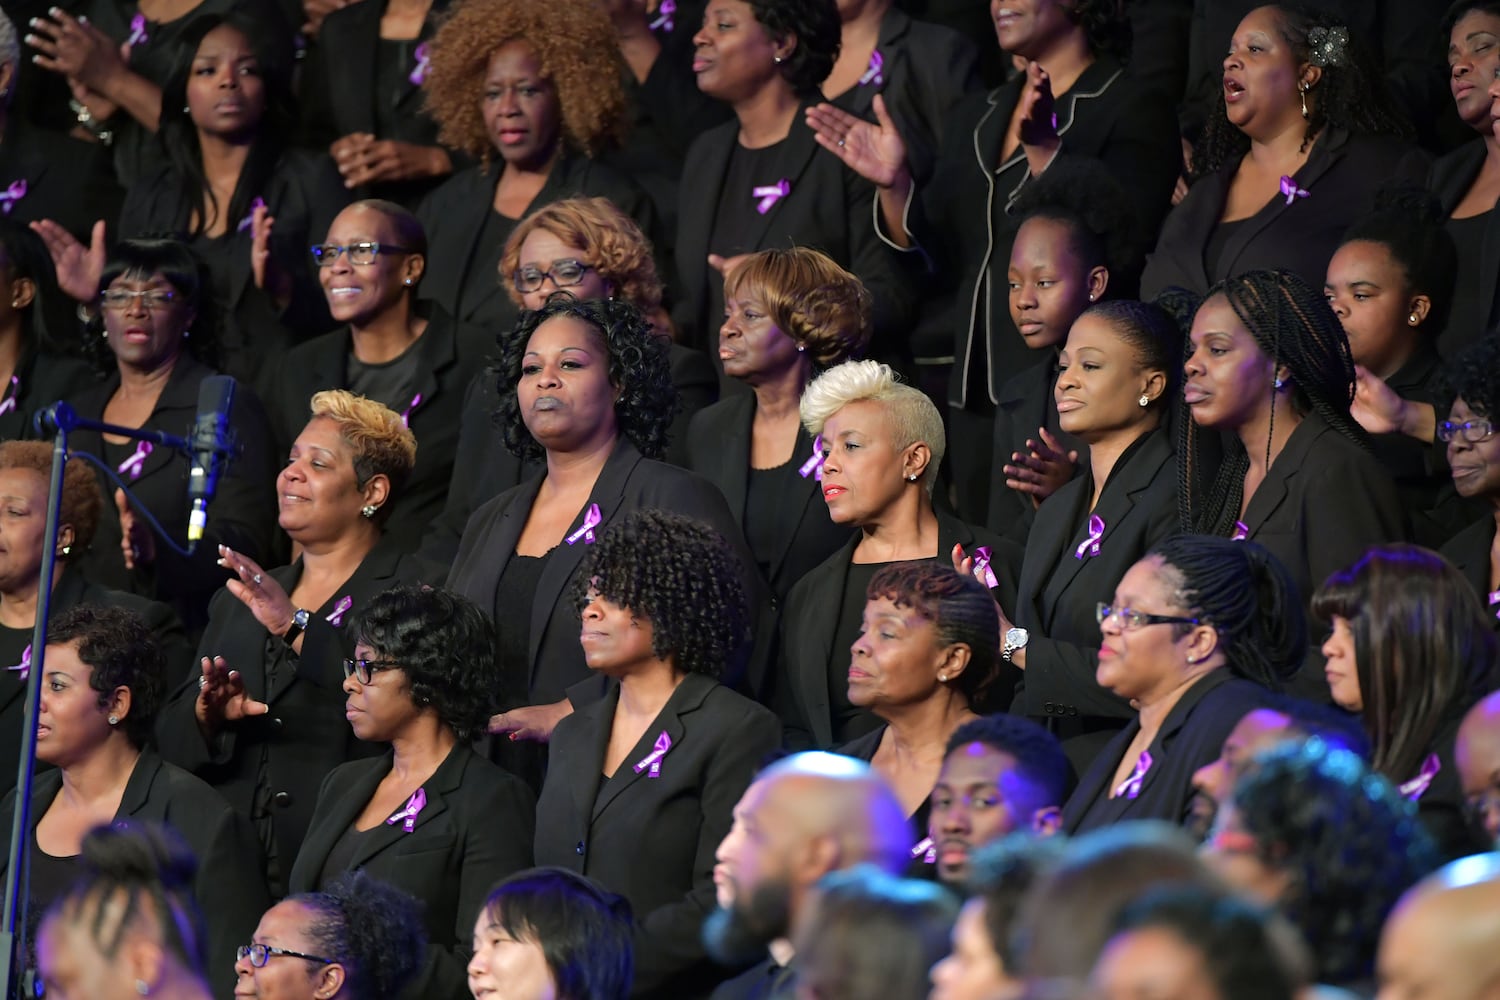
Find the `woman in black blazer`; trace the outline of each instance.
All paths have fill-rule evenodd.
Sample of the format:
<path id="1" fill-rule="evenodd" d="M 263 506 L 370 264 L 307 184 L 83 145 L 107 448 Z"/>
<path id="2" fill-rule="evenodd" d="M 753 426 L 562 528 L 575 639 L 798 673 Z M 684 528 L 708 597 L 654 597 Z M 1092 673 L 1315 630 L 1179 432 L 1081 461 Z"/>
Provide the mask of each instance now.
<path id="1" fill-rule="evenodd" d="M 1194 772 L 1218 757 L 1226 736 L 1246 713 L 1270 703 L 1271 690 L 1298 670 L 1307 644 L 1304 612 L 1290 577 L 1273 555 L 1259 545 L 1201 536 L 1179 536 L 1162 542 L 1123 575 L 1110 601 L 1097 606 L 1102 640 L 1096 677 L 1100 686 L 1138 705 L 1136 716 L 1096 757 L 1063 808 L 1063 829 L 1072 835 L 1125 820 L 1158 819 L 1180 824 L 1188 820 Z"/>
<path id="2" fill-rule="evenodd" d="M 209 782 L 255 823 L 267 864 L 267 879 L 274 896 L 284 896 L 287 876 L 303 840 L 320 782 L 336 765 L 376 751 L 353 737 L 343 719 L 341 662 L 355 653 L 348 620 L 375 594 L 416 575 L 393 547 L 381 544 L 384 509 L 412 470 L 416 445 L 411 432 L 393 411 L 337 390 L 314 396 L 311 421 L 299 436 L 275 484 L 282 527 L 301 550 L 294 563 L 269 572 L 243 553 L 221 547 L 221 563 L 233 576 L 211 603 L 209 626 L 198 646 L 201 672 L 170 695 L 157 733 L 162 755 Z"/>
<path id="3" fill-rule="evenodd" d="M 1500 335 L 1490 334 L 1461 354 L 1448 366 L 1447 380 L 1456 397 L 1446 419 L 1438 424 L 1438 440 L 1446 442 L 1446 455 L 1457 493 L 1487 509 L 1483 515 L 1448 542 L 1440 552 L 1457 567 L 1486 608 L 1492 627 L 1500 631 L 1500 563 L 1493 555 L 1500 519 L 1500 434 L 1495 433 L 1500 422 Z"/>
<path id="4" fill-rule="evenodd" d="M 834 0 L 753 0 L 730 15 L 712 10 L 695 38 L 693 64 L 699 90 L 733 107 L 736 118 L 700 135 L 687 154 L 694 182 L 681 185 L 676 245 L 680 297 L 673 313 L 680 335 L 689 344 L 706 349 L 724 312 L 722 277 L 746 255 L 770 246 L 815 246 L 860 278 L 873 296 L 873 354 L 894 360 L 907 356 L 907 326 L 917 292 L 898 259 L 886 254 L 875 238 L 870 210 L 871 189 L 867 183 L 833 157 L 821 155 L 805 116 L 831 69 L 840 44 L 840 18 Z"/>
<path id="5" fill-rule="evenodd" d="M 573 869 L 628 899 L 636 920 L 634 997 L 704 997 L 726 973 L 708 960 L 699 937 L 704 919 L 715 909 L 714 855 L 730 828 L 735 805 L 759 767 L 780 744 L 781 729 L 770 711 L 715 683 L 734 648 L 748 644 L 750 608 L 738 579 L 737 553 L 712 527 L 676 513 L 637 509 L 601 535 L 584 560 L 569 592 L 574 606 L 581 608 L 581 645 L 588 668 L 613 681 L 608 695 L 563 719 L 554 731 L 547 780 L 537 808 L 536 861 Z"/>
<path id="6" fill-rule="evenodd" d="M 1044 721 L 1061 740 L 1076 771 L 1082 773 L 1104 742 L 1134 714 L 1127 703 L 1100 686 L 1096 679 L 1099 639 L 1096 604 L 1110 598 L 1121 576 L 1154 545 L 1177 531 L 1177 471 L 1168 424 L 1178 393 L 1181 332 L 1175 321 L 1155 305 L 1122 300 L 1091 306 L 1073 325 L 1061 355 L 1055 393 L 1063 430 L 1082 439 L 1090 450 L 1084 471 L 1041 504 L 1027 546 L 1013 619 L 1025 642 L 1012 650 L 1010 661 L 1025 671 L 1024 688 L 1013 709 Z M 1002 613 L 1002 630 L 1011 627 Z"/>
<path id="7" fill-rule="evenodd" d="M 392 501 L 386 538 L 407 552 L 415 549 L 428 524 L 441 511 L 454 467 L 460 413 L 466 387 L 482 364 L 492 340 L 486 331 L 458 324 L 435 303 L 418 303 L 417 295 L 426 272 L 427 239 L 417 218 L 394 202 L 366 201 L 349 206 L 334 219 L 324 242 L 312 250 L 331 316 L 348 326 L 305 342 L 286 356 L 271 404 L 278 453 L 284 455 L 306 421 L 309 400 L 319 390 L 339 388 L 370 398 L 400 415 L 417 439 L 417 460 L 408 480 Z"/>
<path id="8" fill-rule="evenodd" d="M 517 310 L 501 284 L 511 277 L 497 273 L 505 245 L 520 220 L 553 201 L 582 196 L 604 196 L 633 218 L 649 236 L 655 230 L 655 214 L 648 198 L 631 179 L 596 159 L 617 143 L 625 108 L 614 37 L 606 14 L 590 5 L 535 3 L 525 0 L 467 0 L 453 11 L 433 40 L 426 106 L 440 125 L 440 140 L 480 162 L 459 172 L 425 198 L 417 210 L 430 239 L 430 275 L 423 294 L 463 322 L 503 332 L 515 322 Z"/>
<path id="9" fill-rule="evenodd" d="M 696 416 L 689 430 L 689 467 L 718 486 L 730 503 L 763 577 L 783 605 L 794 583 L 850 539 L 850 527 L 833 523 L 822 500 L 819 455 L 822 443 L 802 428 L 799 409 L 802 392 L 816 373 L 862 355 L 870 337 L 870 295 L 859 280 L 817 250 L 798 248 L 764 250 L 750 256 L 725 279 L 726 315 L 718 337 L 718 352 L 725 374 L 750 386 L 751 393 L 735 393 Z"/>
<path id="10" fill-rule="evenodd" d="M 1142 281 L 1142 295 L 1155 296 L 1174 285 L 1201 295 L 1217 282 L 1255 269 L 1284 268 L 1317 285 L 1346 228 L 1373 208 L 1375 190 L 1396 178 L 1420 183 L 1427 169 L 1426 157 L 1403 139 L 1404 127 L 1390 100 L 1383 78 L 1334 15 L 1273 4 L 1257 8 L 1241 20 L 1224 63 L 1224 96 L 1195 149 L 1191 165 L 1194 184 L 1164 222 L 1155 253 L 1148 259 Z"/>
<path id="11" fill-rule="evenodd" d="M 360 869 L 422 899 L 429 945 L 424 969 L 398 996 L 419 1000 L 465 1000 L 466 972 L 475 921 L 492 884 L 530 865 L 535 814 L 533 796 L 519 779 L 474 754 L 469 744 L 484 728 L 500 689 L 494 657 L 494 626 L 473 602 L 443 591 L 409 583 L 375 596 L 350 623 L 356 651 L 343 665 L 347 723 L 359 740 L 392 747 L 387 756 L 345 763 L 325 775 L 308 832 L 290 875 L 290 893 L 314 892 L 345 871 Z"/>
<path id="12" fill-rule="evenodd" d="M 121 607 L 78 606 L 56 615 L 49 622 L 44 681 L 38 716 L 37 760 L 55 767 L 39 774 L 32 787 L 29 822 L 29 885 L 34 913 L 68 890 L 79 874 L 80 845 L 85 833 L 103 823 L 154 821 L 170 825 L 191 847 L 199 862 L 193 893 L 207 921 L 211 979 L 222 996 L 233 988 L 233 950 L 246 939 L 269 900 L 259 862 L 259 853 L 250 824 L 207 784 L 147 750 L 163 693 L 164 656 L 145 622 L 134 612 Z M 16 795 L 13 789 L 0 804 L 4 827 L 0 848 L 8 859 Z"/>
<path id="13" fill-rule="evenodd" d="M 787 730 L 789 747 L 825 749 L 852 741 L 878 728 L 878 720 L 849 701 L 848 689 L 849 651 L 860 633 L 869 583 L 883 566 L 911 560 L 938 560 L 944 565 L 967 556 L 985 560 L 978 572 L 1003 606 L 1015 606 L 1015 580 L 1021 553 L 1019 547 L 964 523 L 933 507 L 932 493 L 946 442 L 940 412 L 922 391 L 897 381 L 891 368 L 873 361 L 850 361 L 824 372 L 807 387 L 800 408 L 806 432 L 824 439 L 821 491 L 832 522 L 860 530 L 845 546 L 797 582 L 786 602 L 780 664 L 771 696 Z"/>

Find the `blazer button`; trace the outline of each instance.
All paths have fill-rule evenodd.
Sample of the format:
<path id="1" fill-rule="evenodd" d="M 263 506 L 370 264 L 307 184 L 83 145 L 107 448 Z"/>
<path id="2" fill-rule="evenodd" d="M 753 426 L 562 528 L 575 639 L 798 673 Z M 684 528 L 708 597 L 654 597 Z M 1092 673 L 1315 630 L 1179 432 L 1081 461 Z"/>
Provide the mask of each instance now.
<path id="1" fill-rule="evenodd" d="M 1043 709 L 1045 714 L 1054 714 L 1054 704 L 1049 702 L 1050 703 L 1044 703 Z"/>
<path id="2" fill-rule="evenodd" d="M 282 718 L 273 718 L 271 721 L 271 727 L 273 731 L 280 732 L 284 729 L 284 724 Z"/>
<path id="3" fill-rule="evenodd" d="M 1068 715 L 1071 717 L 1075 717 L 1078 715 L 1078 711 L 1076 707 L 1070 706 L 1068 709 Z"/>
<path id="4" fill-rule="evenodd" d="M 291 794 L 285 791 L 279 791 L 274 794 L 273 799 L 273 803 L 280 808 L 289 808 L 293 800 Z"/>
<path id="5" fill-rule="evenodd" d="M 575 849 L 577 855 L 583 856 L 585 852 L 585 842 L 581 840 L 577 842 Z"/>

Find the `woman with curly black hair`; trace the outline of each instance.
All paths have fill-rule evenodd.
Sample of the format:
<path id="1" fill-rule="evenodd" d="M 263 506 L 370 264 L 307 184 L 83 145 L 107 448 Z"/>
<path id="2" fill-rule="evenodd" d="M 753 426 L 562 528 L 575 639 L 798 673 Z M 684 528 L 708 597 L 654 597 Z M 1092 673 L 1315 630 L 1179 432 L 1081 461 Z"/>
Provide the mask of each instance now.
<path id="1" fill-rule="evenodd" d="M 1097 684 L 1135 707 L 1136 717 L 1097 754 L 1064 808 L 1064 828 L 1072 834 L 1124 820 L 1158 819 L 1181 824 L 1189 816 L 1193 773 L 1218 757 L 1226 737 L 1244 715 L 1270 702 L 1270 693 L 1296 672 L 1307 647 L 1305 616 L 1291 578 L 1273 554 L 1258 544 L 1198 535 L 1178 535 L 1158 544 L 1121 577 L 1110 602 L 1096 606 L 1101 640 L 1096 673 Z"/>
<path id="2" fill-rule="evenodd" d="M 581 616 L 579 640 L 586 666 L 611 682 L 607 694 L 556 724 L 545 786 L 537 807 L 536 861 L 570 868 L 627 898 L 636 917 L 634 996 L 669 997 L 703 996 L 728 973 L 708 960 L 698 937 L 702 922 L 715 907 L 714 854 L 731 827 L 733 808 L 757 769 L 780 744 L 782 726 L 770 711 L 717 683 L 734 651 L 750 641 L 750 614 L 734 549 L 710 525 L 665 510 L 639 509 L 602 532 L 583 559 L 568 594 Z"/>
<path id="3" fill-rule="evenodd" d="M 1221 97 L 1193 152 L 1189 193 L 1165 220 L 1155 252 L 1148 260 L 1142 282 L 1143 294 L 1154 295 L 1174 285 L 1203 295 L 1216 282 L 1259 268 L 1284 267 L 1312 284 L 1320 283 L 1345 228 L 1374 207 L 1375 190 L 1394 179 L 1422 183 L 1427 159 L 1405 140 L 1408 128 L 1391 101 L 1383 77 L 1362 40 L 1333 14 L 1282 2 L 1254 9 L 1240 21 L 1224 59 Z"/>
<path id="4" fill-rule="evenodd" d="M 1297 275 L 1284 271 L 1252 271 L 1213 287 L 1193 318 L 1178 427 L 1179 523 L 1184 531 L 1262 542 L 1284 565 L 1304 606 L 1321 580 L 1355 561 L 1369 545 L 1406 540 L 1406 517 L 1389 474 L 1370 454 L 1368 436 L 1349 413 L 1356 379 L 1348 341 L 1324 296 Z M 1299 677 L 1296 693 L 1326 702 L 1329 696 L 1314 649 L 1309 651 L 1310 668 Z"/>
<path id="5" fill-rule="evenodd" d="M 712 484 L 691 473 L 660 461 L 676 401 L 670 378 L 667 346 L 651 329 L 634 305 L 618 300 L 580 301 L 560 292 L 538 309 L 524 313 L 514 333 L 503 340 L 496 378 L 499 401 L 495 416 L 510 451 L 543 467 L 543 471 L 481 506 L 469 519 L 448 579 L 448 587 L 473 599 L 503 623 L 498 651 L 505 712 L 491 720 L 490 731 L 510 736 L 495 747 L 510 768 L 540 786 L 543 756 L 513 743 L 518 740 L 546 740 L 563 715 L 603 696 L 605 687 L 591 672 L 578 645 L 576 607 L 566 595 L 599 531 L 641 506 L 668 509 L 705 521 L 730 540 L 739 555 L 739 577 L 757 618 L 763 611 L 763 587 L 724 498 Z M 733 660 L 729 673 L 732 683 L 759 692 L 764 682 L 756 655 L 748 678 L 742 658 Z"/>
<path id="6" fill-rule="evenodd" d="M 345 763 L 328 773 L 288 883 L 291 894 L 317 891 L 340 873 L 359 868 L 425 901 L 423 916 L 429 944 L 422 970 L 401 997 L 464 1000 L 472 930 L 489 885 L 530 865 L 535 803 L 522 781 L 475 754 L 468 744 L 483 731 L 500 687 L 494 656 L 494 626 L 472 601 L 449 592 L 408 583 L 377 595 L 356 614 L 350 629 L 357 638 L 353 658 L 344 660 L 346 719 L 357 739 L 392 747 L 388 755 Z"/>
<path id="7" fill-rule="evenodd" d="M 1455 488 L 1461 496 L 1489 509 L 1484 515 L 1451 539 L 1440 552 L 1453 562 L 1488 609 L 1493 627 L 1500 628 L 1500 544 L 1500 435 L 1500 334 L 1491 333 L 1455 358 L 1447 370 L 1447 384 L 1456 396 L 1446 419 L 1437 426 L 1437 439 L 1446 443 L 1446 454 Z"/>
<path id="8" fill-rule="evenodd" d="M 1369 769 L 1355 754 L 1314 740 L 1284 745 L 1259 755 L 1219 813 L 1215 829 L 1205 849 L 1208 860 L 1232 886 L 1250 898 L 1279 909 L 1301 933 L 1316 965 L 1318 983 L 1364 991 L 1370 989 L 1381 926 L 1402 893 L 1437 866 L 1439 857 L 1413 806 L 1387 779 Z"/>
<path id="9" fill-rule="evenodd" d="M 318 891 L 291 896 L 265 911 L 249 942 L 240 945 L 236 954 L 237 996 L 291 1000 L 394 1000 L 420 970 L 428 948 L 419 900 L 358 868 L 341 874 Z"/>

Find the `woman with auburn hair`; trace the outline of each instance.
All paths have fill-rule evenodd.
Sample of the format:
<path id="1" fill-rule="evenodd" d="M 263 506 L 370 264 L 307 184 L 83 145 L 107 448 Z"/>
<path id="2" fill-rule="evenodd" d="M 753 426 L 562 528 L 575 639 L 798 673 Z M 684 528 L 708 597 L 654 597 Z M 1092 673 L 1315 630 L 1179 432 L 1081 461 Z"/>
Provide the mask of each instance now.
<path id="1" fill-rule="evenodd" d="M 832 523 L 821 500 L 818 455 L 820 444 L 801 425 L 799 407 L 803 391 L 816 374 L 863 354 L 871 332 L 871 296 L 859 280 L 816 249 L 797 247 L 761 251 L 750 256 L 725 279 L 725 318 L 718 335 L 718 355 L 726 375 L 747 384 L 752 392 L 733 394 L 695 417 L 689 431 L 689 466 L 716 484 L 730 501 L 763 576 L 784 603 L 794 583 L 848 541 L 850 528 Z"/>
<path id="2" fill-rule="evenodd" d="M 461 322 L 506 330 L 515 321 L 516 307 L 495 277 L 507 242 L 519 221 L 543 206 L 566 197 L 603 195 L 651 232 L 655 224 L 654 208 L 633 181 L 597 159 L 618 143 L 626 106 L 614 34 L 606 14 L 591 4 L 532 2 L 528 0 L 468 0 L 458 6 L 432 39 L 426 108 L 439 124 L 439 141 L 480 161 L 459 172 L 425 198 L 417 210 L 430 239 L 430 278 L 423 293 Z"/>
<path id="3" fill-rule="evenodd" d="M 1465 712 L 1500 680 L 1500 644 L 1476 598 L 1461 574 L 1439 555 L 1414 545 L 1374 546 L 1353 565 L 1332 575 L 1313 596 L 1313 614 L 1330 623 L 1331 631 L 1321 648 L 1327 660 L 1325 671 L 1336 704 L 1361 716 L 1372 746 L 1372 766 L 1418 804 L 1422 818 L 1446 856 L 1455 857 L 1482 848 L 1473 839 L 1463 813 L 1464 797 L 1453 755 L 1457 731 Z"/>

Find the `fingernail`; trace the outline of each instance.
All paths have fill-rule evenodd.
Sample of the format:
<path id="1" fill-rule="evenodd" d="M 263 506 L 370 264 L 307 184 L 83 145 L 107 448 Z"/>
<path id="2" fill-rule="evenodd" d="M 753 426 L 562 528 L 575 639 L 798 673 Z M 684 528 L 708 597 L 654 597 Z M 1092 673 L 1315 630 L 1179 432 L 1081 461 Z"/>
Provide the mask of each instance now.
<path id="1" fill-rule="evenodd" d="M 513 732 L 507 735 L 510 741 L 517 741 L 517 733 Z"/>

